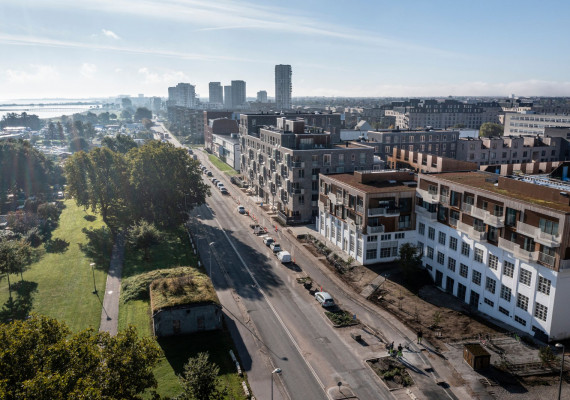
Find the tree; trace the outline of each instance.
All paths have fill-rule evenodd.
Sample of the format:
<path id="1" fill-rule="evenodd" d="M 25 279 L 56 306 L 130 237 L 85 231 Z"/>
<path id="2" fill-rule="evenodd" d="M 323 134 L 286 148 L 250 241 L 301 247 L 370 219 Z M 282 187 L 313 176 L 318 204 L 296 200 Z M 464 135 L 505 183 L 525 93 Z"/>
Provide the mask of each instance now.
<path id="1" fill-rule="evenodd" d="M 128 185 L 127 164 L 123 155 L 116 153 L 105 147 L 94 149 L 88 153 L 80 152 L 68 159 L 64 167 L 68 181 L 67 191 L 76 201 L 78 205 L 90 208 L 93 212 L 97 211 L 101 213 L 102 218 L 113 234 L 117 233 L 119 228 L 129 221 L 127 203 L 130 190 Z"/>
<path id="2" fill-rule="evenodd" d="M 135 248 L 144 250 L 144 260 L 150 260 L 150 248 L 160 243 L 160 232 L 154 225 L 143 220 L 141 220 L 130 227 L 127 239 L 129 243 Z"/>
<path id="3" fill-rule="evenodd" d="M 408 279 L 413 276 L 416 272 L 418 267 L 421 266 L 421 255 L 416 247 L 410 243 L 405 243 L 400 247 L 399 252 L 399 256 L 398 263 L 406 279 Z"/>
<path id="4" fill-rule="evenodd" d="M 136 142 L 128 135 L 121 134 L 117 134 L 114 138 L 109 136 L 104 137 L 102 141 L 102 145 L 107 147 L 111 150 L 125 155 L 130 149 L 138 147 L 137 146 Z"/>
<path id="5" fill-rule="evenodd" d="M 2 240 L 0 243 L 0 273 L 7 277 L 9 294 L 10 299 L 12 297 L 11 292 L 10 274 L 20 274 L 22 282 L 23 280 L 23 272 L 30 263 L 32 254 L 30 246 L 25 241 L 9 240 Z"/>
<path id="6" fill-rule="evenodd" d="M 504 133 L 504 129 L 503 125 L 495 123 L 487 122 L 483 124 L 482 124 L 479 131 L 479 136 L 481 137 L 502 136 Z"/>
<path id="7" fill-rule="evenodd" d="M 219 390 L 220 381 L 218 377 L 219 372 L 219 368 L 216 364 L 209 361 L 209 354 L 206 352 L 202 352 L 193 358 L 189 358 L 188 362 L 184 366 L 184 373 L 179 378 L 183 391 L 181 400 L 213 400 L 222 399 L 227 389 Z"/>
<path id="8" fill-rule="evenodd" d="M 175 147 L 171 144 L 157 141 L 150 141 L 144 145 L 130 151 L 127 155 L 129 166 L 129 179 L 136 202 L 132 204 L 135 220 L 143 219 L 162 228 L 168 228 L 180 225 L 188 219 L 187 211 L 195 205 L 203 204 L 209 192 L 209 188 L 202 179 L 198 161 L 192 160 L 185 149 Z"/>
<path id="9" fill-rule="evenodd" d="M 46 134 L 46 139 L 53 140 L 57 139 L 58 137 L 56 125 L 52 122 L 50 121 L 48 124 L 48 130 Z"/>
<path id="10" fill-rule="evenodd" d="M 151 120 L 152 118 L 152 112 L 148 109 L 144 107 L 140 107 L 136 109 L 134 116 L 134 120 L 135 122 L 139 122 L 144 118 Z"/>
<path id="11" fill-rule="evenodd" d="M 139 338 L 134 327 L 130 327 L 114 336 L 104 333 L 98 333 L 90 329 L 73 334 L 65 324 L 47 317 L 32 315 L 29 319 L 0 325 L 0 369 L 2 373 L 0 383 L 0 398 L 9 400 L 24 399 L 66 399 L 70 398 L 109 399 L 142 399 L 141 394 L 147 389 L 156 387 L 157 383 L 152 370 L 159 360 L 160 350 L 154 340 L 149 338 Z"/>
<path id="12" fill-rule="evenodd" d="M 63 140 L 65 139 L 64 130 L 63 126 L 61 122 L 57 122 L 57 139 L 59 140 Z"/>
<path id="13" fill-rule="evenodd" d="M 98 119 L 101 124 L 108 124 L 110 120 L 110 116 L 109 112 L 103 112 L 98 115 Z"/>
<path id="14" fill-rule="evenodd" d="M 154 124 L 151 119 L 145 118 L 144 117 L 141 121 L 141 122 L 145 128 L 145 129 L 150 130 L 153 125 L 154 127 Z"/>
<path id="15" fill-rule="evenodd" d="M 121 119 L 122 119 L 126 121 L 131 121 L 132 119 L 132 114 L 127 110 L 123 110 L 121 113 Z"/>
<path id="16" fill-rule="evenodd" d="M 89 144 L 87 141 L 84 137 L 74 137 L 70 140 L 69 147 L 71 152 L 86 151 L 89 149 Z"/>

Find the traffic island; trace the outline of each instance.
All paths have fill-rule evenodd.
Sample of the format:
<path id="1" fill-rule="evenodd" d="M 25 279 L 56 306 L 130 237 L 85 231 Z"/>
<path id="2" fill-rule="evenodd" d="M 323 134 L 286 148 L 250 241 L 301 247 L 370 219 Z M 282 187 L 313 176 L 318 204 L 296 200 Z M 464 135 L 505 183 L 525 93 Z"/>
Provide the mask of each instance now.
<path id="1" fill-rule="evenodd" d="M 365 361 L 375 373 L 380 377 L 382 381 L 390 391 L 409 387 L 414 385 L 414 381 L 407 371 L 405 366 L 399 362 L 395 357 L 382 357 L 384 358 L 370 359 Z"/>
<path id="2" fill-rule="evenodd" d="M 340 309 L 333 311 L 325 311 L 325 314 L 332 323 L 335 328 L 339 328 L 357 325 L 361 322 L 353 316 L 350 312 Z"/>

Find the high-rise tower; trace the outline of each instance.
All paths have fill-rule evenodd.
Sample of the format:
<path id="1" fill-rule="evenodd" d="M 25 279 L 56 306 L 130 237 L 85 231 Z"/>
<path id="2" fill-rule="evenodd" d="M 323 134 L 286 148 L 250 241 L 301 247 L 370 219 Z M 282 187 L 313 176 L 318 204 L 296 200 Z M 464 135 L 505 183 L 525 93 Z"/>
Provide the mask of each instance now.
<path id="1" fill-rule="evenodd" d="M 292 73 L 291 65 L 284 65 L 280 64 L 275 66 L 275 97 L 277 109 L 286 110 L 291 108 L 292 83 L 291 79 Z"/>

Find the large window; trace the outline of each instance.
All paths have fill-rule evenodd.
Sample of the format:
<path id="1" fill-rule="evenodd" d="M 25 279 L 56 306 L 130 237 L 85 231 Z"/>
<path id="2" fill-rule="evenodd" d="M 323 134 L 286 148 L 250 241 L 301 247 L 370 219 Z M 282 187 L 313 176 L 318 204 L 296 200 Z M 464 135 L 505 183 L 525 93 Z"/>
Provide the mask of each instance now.
<path id="1" fill-rule="evenodd" d="M 526 311 L 528 310 L 528 306 L 529 298 L 526 296 L 520 293 L 517 294 L 517 299 L 516 306 Z"/>
<path id="2" fill-rule="evenodd" d="M 468 266 L 464 264 L 461 263 L 460 266 L 460 272 L 459 272 L 461 277 L 466 278 L 467 278 L 468 274 Z"/>
<path id="3" fill-rule="evenodd" d="M 504 285 L 501 285 L 501 288 L 500 297 L 508 302 L 510 302 L 511 301 L 512 293 L 511 289 Z"/>
<path id="4" fill-rule="evenodd" d="M 539 227 L 542 232 L 556 236 L 557 234 L 558 236 L 558 222 L 555 222 L 541 218 L 539 221 Z"/>
<path id="5" fill-rule="evenodd" d="M 423 223 L 419 223 L 418 228 L 418 233 L 422 235 L 425 235 L 425 224 Z"/>
<path id="6" fill-rule="evenodd" d="M 513 278 L 514 272 L 514 264 L 508 261 L 504 261 L 503 266 L 503 274 L 508 277 Z"/>
<path id="7" fill-rule="evenodd" d="M 456 268 L 456 260 L 450 257 L 448 259 L 448 269 L 452 271 L 453 272 L 455 272 Z"/>
<path id="8" fill-rule="evenodd" d="M 483 250 L 478 248 L 475 248 L 474 251 L 474 259 L 476 262 L 483 263 Z"/>
<path id="9" fill-rule="evenodd" d="M 435 228 L 431 227 L 429 227 L 428 230 L 428 238 L 432 240 L 435 240 Z"/>
<path id="10" fill-rule="evenodd" d="M 455 251 L 457 250 L 457 246 L 458 242 L 457 238 L 453 237 L 450 237 L 449 242 L 449 247 L 450 249 Z"/>
<path id="11" fill-rule="evenodd" d="M 461 253 L 461 254 L 467 257 L 469 257 L 470 253 L 470 248 L 469 244 L 464 242 L 463 244 L 462 242 Z"/>
<path id="12" fill-rule="evenodd" d="M 472 273 L 472 282 L 477 285 L 481 285 L 481 279 L 482 275 L 480 272 L 473 270 Z"/>
<path id="13" fill-rule="evenodd" d="M 519 282 L 527 286 L 530 286 L 531 284 L 532 274 L 530 271 L 523 268 L 521 268 L 519 278 Z"/>
<path id="14" fill-rule="evenodd" d="M 488 264 L 489 268 L 494 269 L 492 270 L 497 270 L 498 266 L 498 257 L 495 256 L 491 254 L 489 254 L 488 260 Z"/>
<path id="15" fill-rule="evenodd" d="M 539 303 L 535 303 L 535 307 L 534 316 L 539 319 L 545 321 L 546 321 L 547 317 L 548 309 L 547 307 Z"/>
<path id="16" fill-rule="evenodd" d="M 432 247 L 428 246 L 427 249 L 427 256 L 429 259 L 433 259 L 434 257 L 434 249 Z"/>
<path id="17" fill-rule="evenodd" d="M 439 232 L 438 237 L 438 242 L 443 245 L 447 244 L 446 243 L 446 234 L 443 232 Z"/>
<path id="18" fill-rule="evenodd" d="M 440 265 L 444 265 L 445 261 L 445 257 L 444 253 L 438 251 L 437 256 L 437 261 Z"/>
<path id="19" fill-rule="evenodd" d="M 485 289 L 491 293 L 493 293 L 494 295 L 496 288 L 496 281 L 493 279 L 489 277 L 486 277 Z"/>
<path id="20" fill-rule="evenodd" d="M 538 291 L 547 295 L 549 295 L 550 292 L 551 282 L 550 280 L 545 278 L 541 276 L 539 276 L 538 281 Z"/>
<path id="21" fill-rule="evenodd" d="M 372 259 L 376 259 L 377 257 L 377 249 L 371 249 L 366 251 L 366 259 L 368 260 Z"/>

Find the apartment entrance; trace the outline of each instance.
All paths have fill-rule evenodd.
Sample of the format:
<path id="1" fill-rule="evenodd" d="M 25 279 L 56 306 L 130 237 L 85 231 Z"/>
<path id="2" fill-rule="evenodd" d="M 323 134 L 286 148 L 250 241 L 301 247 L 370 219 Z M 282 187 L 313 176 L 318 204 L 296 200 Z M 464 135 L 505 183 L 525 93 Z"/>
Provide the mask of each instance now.
<path id="1" fill-rule="evenodd" d="M 470 294 L 470 298 L 469 305 L 475 309 L 478 309 L 479 300 L 479 296 L 480 297 L 478 293 L 472 290 L 471 290 Z"/>
<path id="2" fill-rule="evenodd" d="M 450 277 L 447 277 L 446 280 L 446 284 L 445 291 L 448 293 L 453 294 L 454 288 L 454 279 Z"/>
<path id="3" fill-rule="evenodd" d="M 460 283 L 458 283 L 457 296 L 461 301 L 465 302 L 466 290 L 466 286 Z"/>
<path id="4" fill-rule="evenodd" d="M 436 269 L 435 282 L 436 286 L 441 287 L 442 287 L 443 277 L 443 273 L 440 271 Z"/>

